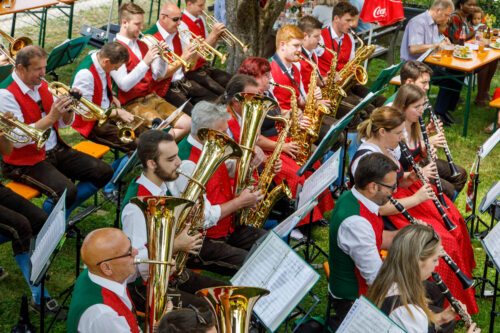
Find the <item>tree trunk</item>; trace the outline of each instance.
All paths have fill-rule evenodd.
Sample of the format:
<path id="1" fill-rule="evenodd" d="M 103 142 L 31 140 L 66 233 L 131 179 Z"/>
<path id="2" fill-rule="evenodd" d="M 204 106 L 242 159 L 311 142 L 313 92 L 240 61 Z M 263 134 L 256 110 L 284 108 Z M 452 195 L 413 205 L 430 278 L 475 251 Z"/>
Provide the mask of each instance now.
<path id="1" fill-rule="evenodd" d="M 286 0 L 267 0 L 266 5 L 262 8 L 257 0 L 226 0 L 226 23 L 228 30 L 235 34 L 243 43 L 248 45 L 249 49 L 245 55 L 240 46 L 228 47 L 227 71 L 233 73 L 237 70 L 243 59 L 249 56 L 267 56 L 265 53 L 265 48 L 273 34 L 272 30 L 274 23 L 284 9 Z"/>

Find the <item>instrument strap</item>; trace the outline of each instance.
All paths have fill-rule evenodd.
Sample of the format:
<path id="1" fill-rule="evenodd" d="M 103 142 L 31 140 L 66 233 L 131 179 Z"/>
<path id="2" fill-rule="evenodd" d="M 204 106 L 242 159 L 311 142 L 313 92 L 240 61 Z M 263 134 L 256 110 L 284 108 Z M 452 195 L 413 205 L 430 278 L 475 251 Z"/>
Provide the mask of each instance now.
<path id="1" fill-rule="evenodd" d="M 313 56 L 309 56 L 305 48 L 302 45 L 302 54 L 310 60 L 317 65 L 318 64 L 317 60 L 317 56 L 316 58 Z M 324 83 L 323 79 L 319 70 L 319 67 L 316 67 L 316 72 L 322 83 L 323 85 Z M 315 54 L 314 53 L 314 51 L 311 51 L 311 55 Z"/>
<path id="2" fill-rule="evenodd" d="M 338 38 L 341 40 L 337 43 L 337 48 L 335 51 L 335 46 L 336 40 L 333 36 L 332 33 L 333 27 L 330 27 L 329 30 L 329 35 L 331 39 L 333 48 L 335 52 L 339 55 L 342 43 L 343 37 Z"/>
<path id="3" fill-rule="evenodd" d="M 302 98 L 305 100 L 306 98 L 303 94 L 300 88 L 300 86 L 296 81 L 294 78 L 287 69 L 285 65 L 284 65 L 282 61 L 276 53 L 275 53 L 272 58 L 278 65 L 280 68 L 290 80 L 293 86 L 298 89 L 299 92 Z M 293 74 L 293 64 L 291 70 Z"/>

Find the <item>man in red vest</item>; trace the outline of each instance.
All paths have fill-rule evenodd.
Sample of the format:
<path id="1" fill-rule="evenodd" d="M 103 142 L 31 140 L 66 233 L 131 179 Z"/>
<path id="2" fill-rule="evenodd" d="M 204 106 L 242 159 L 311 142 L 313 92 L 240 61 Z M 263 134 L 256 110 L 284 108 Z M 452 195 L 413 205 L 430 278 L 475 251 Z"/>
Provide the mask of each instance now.
<path id="1" fill-rule="evenodd" d="M 209 44 L 215 47 L 218 40 L 226 28 L 223 23 L 214 24 L 211 31 L 209 32 L 203 13 L 205 9 L 206 0 L 186 0 L 186 7 L 182 14 L 182 24 L 179 29 L 181 31 L 188 30 L 196 36 L 203 38 Z M 194 68 L 185 74 L 189 80 L 193 80 L 210 90 L 217 95 L 222 95 L 227 84 L 232 76 L 228 73 L 210 66 L 205 59 L 199 58 Z M 184 37 L 181 32 L 181 38 L 186 38 Z"/>
<path id="2" fill-rule="evenodd" d="M 217 221 L 215 225 L 207 229 L 205 238 L 199 256 L 190 260 L 190 265 L 213 271 L 225 275 L 233 275 L 242 265 L 250 249 L 255 242 L 266 233 L 264 230 L 246 226 L 236 225 L 235 214 L 242 209 L 253 207 L 264 197 L 259 190 L 255 191 L 250 188 L 246 188 L 237 197 L 234 193 L 233 185 L 235 174 L 235 161 L 230 159 L 220 165 L 206 185 L 206 196 L 213 208 L 210 220 Z M 197 163 L 201 155 L 203 143 L 196 135 L 199 129 L 204 127 L 224 132 L 228 129 L 228 121 L 230 117 L 225 105 L 218 105 L 204 101 L 202 101 L 195 105 L 192 114 L 193 118 L 191 134 L 179 143 L 179 157 L 183 160 L 190 160 L 186 164 L 186 168 Z"/>
<path id="3" fill-rule="evenodd" d="M 82 244 L 81 251 L 82 259 L 87 268 L 81 273 L 76 282 L 68 316 L 67 331 L 71 333 L 110 332 L 128 332 L 137 333 L 141 332 L 137 322 L 134 308 L 128 292 L 126 283 L 134 277 L 136 268 L 134 264 L 134 259 L 137 254 L 137 249 L 132 246 L 131 242 L 121 230 L 113 228 L 101 228 L 93 231 L 87 235 Z"/>
<path id="4" fill-rule="evenodd" d="M 163 41 L 179 56 L 186 61 L 194 65 L 198 58 L 195 51 L 197 49 L 192 45 L 188 44 L 186 40 L 179 37 L 178 29 L 182 22 L 182 13 L 178 6 L 173 3 L 167 3 L 161 8 L 160 16 L 156 24 L 149 29 L 146 33 L 151 34 L 158 40 Z M 173 72 L 172 81 L 166 95 L 162 96 L 169 102 L 178 107 L 190 99 L 183 110 L 186 114 L 190 115 L 194 104 L 202 100 L 215 100 L 218 96 L 206 87 L 192 80 L 188 80 L 185 75 L 186 70 L 182 67 L 180 61 L 171 63 L 169 67 L 174 67 Z"/>
<path id="5" fill-rule="evenodd" d="M 169 76 L 173 74 L 168 65 L 159 55 L 159 47 L 150 47 L 138 38 L 143 28 L 144 14 L 143 9 L 134 3 L 126 3 L 121 6 L 119 11 L 120 23 L 120 31 L 116 36 L 116 40 L 127 48 L 129 55 L 129 61 L 110 73 L 114 82 L 118 87 L 118 98 L 121 104 L 130 112 L 143 117 L 151 124 L 154 118 L 166 119 L 176 108 L 160 97 L 165 95 L 170 83 Z M 190 117 L 182 113 L 172 121 L 173 127 L 172 133 L 178 141 L 189 132 L 190 124 Z M 160 40 L 160 46 L 164 47 L 165 43 Z"/>
<path id="6" fill-rule="evenodd" d="M 50 130 L 50 135 L 43 148 L 38 149 L 36 143 L 32 142 L 14 144 L 14 150 L 9 154 L 3 154 L 2 169 L 3 175 L 19 182 L 25 183 L 38 189 L 50 198 L 44 204 L 44 209 L 48 212 L 52 210 L 54 202 L 66 191 L 66 204 L 68 215 L 75 208 L 107 183 L 111 179 L 113 172 L 110 166 L 100 160 L 75 150 L 66 145 L 59 136 L 58 128 L 70 126 L 73 120 L 73 113 L 71 106 L 73 99 L 67 95 L 54 100 L 53 96 L 44 77 L 47 64 L 47 53 L 41 48 L 37 46 L 28 46 L 19 51 L 16 57 L 16 65 L 12 74 L 4 80 L 0 86 L 0 103 L 2 107 L 1 112 L 12 112 L 17 119 L 39 130 Z M 70 179 L 81 180 L 76 186 Z"/>
<path id="7" fill-rule="evenodd" d="M 312 16 L 305 16 L 300 19 L 298 26 L 303 32 L 304 36 L 301 53 L 302 57 L 318 65 L 318 57 L 315 51 L 318 46 L 321 36 L 322 23 Z M 301 73 L 302 81 L 306 93 L 308 92 L 311 74 L 312 74 L 313 68 L 306 60 L 300 60 L 299 67 Z M 319 71 L 317 74 L 318 79 L 316 85 L 321 87 L 324 85 L 323 80 Z"/>

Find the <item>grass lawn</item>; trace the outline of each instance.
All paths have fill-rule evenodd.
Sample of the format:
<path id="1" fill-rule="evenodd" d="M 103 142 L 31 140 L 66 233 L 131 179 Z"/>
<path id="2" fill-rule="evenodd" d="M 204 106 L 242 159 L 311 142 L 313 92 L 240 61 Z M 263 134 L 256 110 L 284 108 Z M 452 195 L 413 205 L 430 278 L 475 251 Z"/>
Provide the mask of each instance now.
<path id="1" fill-rule="evenodd" d="M 454 115 L 458 124 L 446 129 L 449 145 L 456 163 L 469 170 L 474 160 L 477 149 L 489 136 L 482 131 L 484 127 L 496 118 L 496 112 L 489 108 L 481 108 L 473 105 L 469 123 L 469 136 L 465 138 L 461 137 L 464 103 L 460 104 Z M 0 332 L 9 332 L 11 328 L 17 321 L 19 311 L 20 299 L 23 294 L 29 294 L 29 290 L 13 258 L 10 243 L 0 245 L 0 265 L 8 269 L 9 275 L 6 279 L 0 282 Z M 73 283 L 75 275 L 75 239 L 69 238 L 50 269 L 50 276 L 47 285 L 54 298 Z M 497 162 L 500 158 L 500 151 L 497 147 L 481 164 L 481 182 L 479 190 L 480 200 L 494 181 L 498 180 L 498 166 Z M 115 216 L 115 206 L 106 203 L 100 210 L 82 222 L 78 227 L 85 233 L 99 227 L 112 226 Z M 99 26 L 107 21 L 108 7 L 102 7 L 78 13 L 75 17 L 74 28 L 74 36 L 78 36 L 78 29 L 84 24 Z M 46 46 L 49 51 L 66 37 L 67 21 L 61 18 L 49 20 Z M 322 277 L 313 289 L 314 293 L 321 299 L 321 304 L 314 310 L 314 315 L 323 316 L 326 306 L 326 298 L 327 286 L 324 274 L 321 270 Z M 491 303 L 489 299 L 479 299 L 480 313 L 473 318 L 485 332 L 488 326 Z M 484 259 L 484 252 L 479 241 L 474 240 L 472 245 L 476 256 L 477 267 L 475 271 L 476 276 L 481 276 Z M 323 249 L 328 249 L 328 228 L 318 228 L 313 229 L 314 238 Z M 373 80 L 386 65 L 385 61 L 377 59 L 371 62 L 369 69 L 369 77 Z M 66 83 L 70 81 L 71 76 L 76 65 L 72 64 L 58 70 L 59 80 Z M 63 134 L 64 139 L 69 143 L 74 144 L 83 139 L 71 129 L 64 129 Z M 16 33 L 17 36 L 37 36 L 38 27 L 30 26 Z M 457 199 L 456 204 L 462 213 L 465 214 L 465 195 L 464 190 Z M 54 332 L 65 332 L 65 323 L 57 323 Z M 500 87 L 500 79 L 496 74 L 491 87 Z M 134 2 L 149 9 L 149 1 L 138 0 Z M 38 317 L 32 314 L 31 319 L 33 323 L 38 323 Z M 431 93 L 431 98 L 437 94 L 437 89 L 433 87 Z M 112 154 L 108 154 L 105 160 L 110 162 L 113 158 Z M 35 199 L 36 204 L 41 205 L 43 198 Z M 460 323 L 457 332 L 465 332 Z M 391 95 L 394 89 L 390 88 L 386 95 Z M 322 263 L 326 258 L 319 258 L 317 263 Z M 500 322 L 498 322 L 496 332 L 500 332 Z M 489 221 L 489 216 L 483 215 L 484 220 Z M 465 101 L 465 91 L 461 94 Z M 493 277 L 491 268 L 489 278 Z M 303 303 L 308 304 L 307 298 Z"/>

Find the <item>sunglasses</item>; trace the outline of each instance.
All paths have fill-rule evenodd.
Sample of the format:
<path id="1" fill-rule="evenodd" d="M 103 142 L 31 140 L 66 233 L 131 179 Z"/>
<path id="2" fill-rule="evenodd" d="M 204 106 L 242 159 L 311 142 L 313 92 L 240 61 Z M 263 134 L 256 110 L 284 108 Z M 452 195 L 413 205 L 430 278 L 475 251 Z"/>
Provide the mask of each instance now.
<path id="1" fill-rule="evenodd" d="M 99 266 L 101 263 L 118 259 L 125 258 L 130 256 L 131 257 L 133 253 L 133 248 L 131 242 L 130 242 L 130 246 L 128 252 L 124 254 L 119 256 L 114 257 L 103 260 L 99 261 L 101 262 L 96 263 L 96 266 Z M 130 239 L 128 240 L 130 241 Z"/>
<path id="2" fill-rule="evenodd" d="M 161 13 L 163 14 L 160 15 L 168 17 L 170 19 L 174 22 L 176 23 L 182 19 L 182 17 L 181 16 L 177 17 L 171 17 L 166 14 Z"/>
<path id="3" fill-rule="evenodd" d="M 377 184 L 384 187 L 389 189 L 393 192 L 397 190 L 398 185 L 397 183 L 391 186 L 392 185 L 383 184 L 385 183 L 375 182 Z"/>
<path id="4" fill-rule="evenodd" d="M 208 324 L 206 320 L 201 314 L 197 308 L 191 304 L 187 306 L 189 307 L 188 308 L 192 309 L 195 313 L 197 320 L 199 324 L 206 325 Z"/>
<path id="5" fill-rule="evenodd" d="M 432 232 L 432 238 L 429 239 L 426 243 L 424 247 L 426 247 L 434 241 L 438 242 L 440 239 L 439 235 L 436 233 L 435 229 L 431 226 L 429 226 L 429 228 Z"/>

